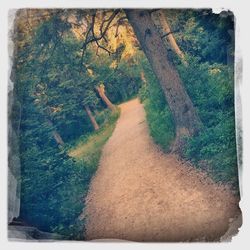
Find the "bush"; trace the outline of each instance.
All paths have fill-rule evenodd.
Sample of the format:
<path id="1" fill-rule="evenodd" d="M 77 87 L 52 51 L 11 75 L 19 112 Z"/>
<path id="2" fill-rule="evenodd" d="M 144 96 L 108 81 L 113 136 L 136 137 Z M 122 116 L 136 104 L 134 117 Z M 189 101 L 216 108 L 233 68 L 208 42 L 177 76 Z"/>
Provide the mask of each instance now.
<path id="1" fill-rule="evenodd" d="M 55 232 L 63 235 L 67 235 L 67 238 L 82 238 L 82 227 L 78 217 L 82 211 L 83 205 L 82 195 L 92 175 L 87 171 L 85 166 L 78 167 L 75 162 L 71 159 L 63 149 L 59 149 L 51 135 L 51 130 L 44 119 L 35 106 L 31 105 L 32 101 L 27 98 L 27 102 L 23 102 L 23 116 L 21 122 L 20 152 L 21 170 L 21 202 L 20 217 L 27 223 L 44 231 Z M 80 226 L 77 228 L 72 227 L 76 224 Z"/>
<path id="2" fill-rule="evenodd" d="M 166 153 L 169 149 L 170 145 L 174 138 L 175 133 L 174 130 L 174 125 L 171 113 L 167 105 L 164 94 L 159 85 L 155 76 L 154 76 L 152 71 L 145 62 L 144 70 L 147 83 L 142 86 L 139 93 L 140 100 L 144 103 L 144 107 L 146 112 L 146 116 L 148 123 L 150 134 L 157 145 L 158 144 Z"/>
<path id="3" fill-rule="evenodd" d="M 69 156 L 67 150 L 70 146 L 69 144 L 62 148 L 58 148 L 51 135 L 51 128 L 48 127 L 43 117 L 33 105 L 30 105 L 31 100 L 27 98 L 27 103 L 23 102 L 23 118 L 21 124 L 21 135 L 20 142 L 21 150 L 20 154 L 21 162 L 21 212 L 20 217 L 28 224 L 34 226 L 43 231 L 54 232 L 63 236 L 67 239 L 71 239 L 78 240 L 83 239 L 84 223 L 79 218 L 84 208 L 84 198 L 86 197 L 91 179 L 97 168 L 102 148 L 105 143 L 112 133 L 119 115 L 119 110 L 115 113 L 106 110 L 97 115 L 98 119 L 102 120 L 102 128 L 96 132 L 85 135 L 81 138 L 80 143 L 77 147 L 80 153 L 79 157 Z"/>
<path id="4" fill-rule="evenodd" d="M 187 57 L 188 63 L 188 68 L 176 60 L 178 70 L 187 91 L 204 125 L 203 129 L 199 134 L 194 137 L 187 139 L 185 148 L 182 156 L 187 160 L 191 161 L 197 168 L 201 168 L 205 170 L 217 181 L 227 182 L 234 187 L 238 187 L 237 160 L 235 129 L 234 98 L 234 77 L 232 65 L 201 63 L 200 60 L 194 57 Z M 160 145 L 163 150 L 167 151 L 174 138 L 174 124 L 166 101 L 164 95 L 151 70 L 149 69 L 147 63 L 144 71 L 146 72 L 147 84 L 144 84 L 140 90 L 140 98 L 144 104 L 151 135 L 156 143 Z"/>
<path id="5" fill-rule="evenodd" d="M 196 136 L 187 141 L 186 149 L 184 154 L 187 159 L 192 161 L 197 167 L 206 169 L 213 177 L 217 181 L 227 182 L 236 187 L 238 185 L 237 164 L 237 154 L 236 149 L 235 126 L 234 99 L 234 85 L 233 70 L 232 66 L 215 63 L 216 64 L 201 63 L 193 57 L 189 59 L 189 67 L 187 68 L 181 65 L 178 68 L 189 95 L 197 109 L 200 117 L 204 125 L 204 129 Z"/>

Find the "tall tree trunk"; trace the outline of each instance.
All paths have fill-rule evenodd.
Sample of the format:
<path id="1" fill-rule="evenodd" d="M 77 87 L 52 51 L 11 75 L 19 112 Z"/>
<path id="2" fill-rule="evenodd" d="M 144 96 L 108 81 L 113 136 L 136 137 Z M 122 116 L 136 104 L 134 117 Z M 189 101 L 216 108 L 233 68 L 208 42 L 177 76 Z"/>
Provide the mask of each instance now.
<path id="1" fill-rule="evenodd" d="M 94 116 L 91 111 L 88 105 L 85 105 L 84 107 L 86 111 L 86 112 L 88 115 L 93 126 L 95 130 L 98 130 L 99 128 L 99 126 L 96 121 Z"/>
<path id="2" fill-rule="evenodd" d="M 53 130 L 52 133 L 53 137 L 58 145 L 63 146 L 64 144 L 64 142 L 62 138 L 59 133 L 55 130 Z M 50 127 L 53 127 L 53 124 L 51 120 L 47 119 L 47 122 Z"/>
<path id="3" fill-rule="evenodd" d="M 135 10 L 129 9 L 125 10 L 128 20 L 133 28 L 139 42 L 150 63 L 152 68 L 160 83 L 173 116 L 175 122 L 176 136 L 175 142 L 172 147 L 172 151 L 178 151 L 182 145 L 182 136 L 191 136 L 197 133 L 201 127 L 201 122 L 198 116 L 191 100 L 188 95 L 174 66 L 168 61 L 167 52 L 161 39 L 160 35 L 156 30 L 153 22 L 148 11 L 146 10 Z"/>
<path id="4" fill-rule="evenodd" d="M 116 109 L 115 105 L 113 104 L 112 103 L 105 94 L 105 89 L 104 85 L 99 85 L 101 86 L 97 86 L 96 89 L 97 90 L 99 95 L 103 101 L 104 101 L 107 106 L 111 111 L 115 111 Z"/>
<path id="5" fill-rule="evenodd" d="M 161 10 L 159 10 L 152 13 L 153 20 L 161 35 L 162 36 L 168 40 L 173 51 L 175 52 L 185 65 L 187 65 L 187 61 L 185 60 L 185 56 L 184 54 L 178 45 L 174 36 L 171 30 L 166 17 L 163 11 Z"/>

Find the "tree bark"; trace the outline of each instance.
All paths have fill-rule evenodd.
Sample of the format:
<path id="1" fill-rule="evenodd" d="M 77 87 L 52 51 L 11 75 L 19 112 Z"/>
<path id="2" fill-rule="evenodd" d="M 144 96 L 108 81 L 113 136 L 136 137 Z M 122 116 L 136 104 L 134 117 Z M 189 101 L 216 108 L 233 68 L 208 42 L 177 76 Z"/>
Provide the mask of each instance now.
<path id="1" fill-rule="evenodd" d="M 99 128 L 99 126 L 96 121 L 94 116 L 91 111 L 88 105 L 85 105 L 84 107 L 86 111 L 86 112 L 88 115 L 93 126 L 95 130 L 98 130 Z"/>
<path id="2" fill-rule="evenodd" d="M 58 145 L 63 146 L 64 144 L 64 142 L 62 138 L 59 133 L 55 130 L 53 130 L 52 133 L 53 137 Z M 47 122 L 50 127 L 53 127 L 53 124 L 51 120 L 47 119 Z"/>
<path id="3" fill-rule="evenodd" d="M 167 19 L 162 10 L 158 10 L 158 11 L 152 13 L 153 19 L 153 20 L 161 35 L 162 36 L 166 37 L 166 38 L 169 42 L 172 49 L 178 56 L 182 61 L 185 65 L 187 65 L 187 61 L 185 60 L 185 56 L 184 54 L 178 45 L 174 36 L 172 32 L 168 23 Z"/>
<path id="4" fill-rule="evenodd" d="M 97 90 L 99 95 L 103 101 L 104 101 L 108 108 L 112 111 L 116 111 L 116 108 L 114 104 L 112 104 L 112 103 L 105 94 L 105 87 L 102 85 L 98 86 L 97 85 L 96 90 Z"/>
<path id="5" fill-rule="evenodd" d="M 172 151 L 178 151 L 184 136 L 191 136 L 200 131 L 202 125 L 192 102 L 187 93 L 175 68 L 168 60 L 167 53 L 160 35 L 156 30 L 153 22 L 148 11 L 146 10 L 135 10 L 129 9 L 125 10 L 128 20 L 133 28 L 139 42 L 154 72 L 157 77 L 162 88 L 175 122 L 176 136 L 175 142 L 172 147 Z"/>

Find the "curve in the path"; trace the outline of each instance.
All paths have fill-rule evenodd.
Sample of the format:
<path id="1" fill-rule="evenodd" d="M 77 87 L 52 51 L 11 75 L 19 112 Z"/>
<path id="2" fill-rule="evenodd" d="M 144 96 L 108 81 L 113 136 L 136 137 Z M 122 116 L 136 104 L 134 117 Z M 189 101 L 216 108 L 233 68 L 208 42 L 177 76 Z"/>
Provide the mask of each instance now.
<path id="1" fill-rule="evenodd" d="M 84 213 L 86 217 L 86 236 L 87 240 L 96 239 L 120 239 L 140 241 L 172 241 L 217 240 L 226 232 L 233 217 L 239 215 L 238 201 L 227 187 L 216 184 L 203 173 L 179 161 L 174 155 L 164 154 L 155 145 L 150 137 L 145 118 L 145 113 L 142 104 L 136 99 L 121 105 L 121 114 L 113 134 L 103 149 L 100 165 L 92 182 L 86 201 L 86 208 Z"/>

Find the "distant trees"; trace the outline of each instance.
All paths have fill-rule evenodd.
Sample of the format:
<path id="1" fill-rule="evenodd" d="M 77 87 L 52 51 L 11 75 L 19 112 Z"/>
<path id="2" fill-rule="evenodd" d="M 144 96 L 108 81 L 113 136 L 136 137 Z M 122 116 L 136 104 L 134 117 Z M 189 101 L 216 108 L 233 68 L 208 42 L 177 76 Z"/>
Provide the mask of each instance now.
<path id="1" fill-rule="evenodd" d="M 155 28 L 155 26 L 149 11 L 147 10 L 136 10 L 126 9 L 125 13 L 130 25 L 131 25 L 143 51 L 147 57 L 156 76 L 163 90 L 174 119 L 176 131 L 176 139 L 173 145 L 173 151 L 178 151 L 181 146 L 184 137 L 188 136 L 192 136 L 198 133 L 202 127 L 202 123 L 186 90 L 173 63 L 169 60 L 167 52 L 160 34 Z M 119 31 L 119 20 L 125 17 L 123 15 L 119 16 L 119 10 L 113 10 L 107 19 L 103 16 L 97 21 L 96 16 L 97 16 L 96 12 L 92 15 L 92 19 L 89 24 L 89 28 L 82 46 L 84 52 L 89 44 L 96 43 L 96 46 L 110 54 L 114 53 L 106 48 L 103 44 L 108 42 L 107 36 L 109 28 L 118 16 L 117 27 L 116 35 Z M 184 55 L 178 46 L 172 34 L 168 24 L 162 13 L 160 13 L 159 18 L 161 29 L 168 33 L 164 35 L 170 35 L 169 40 L 173 48 L 182 59 L 184 62 Z M 99 25 L 100 30 L 98 35 L 95 27 Z M 99 90 L 99 94 L 104 97 L 103 92 Z M 111 107 L 109 103 L 107 105 Z"/>
<path id="2" fill-rule="evenodd" d="M 103 49 L 96 54 L 96 46 L 91 46 L 82 54 L 81 42 L 74 32 L 78 32 L 73 24 L 82 21 L 82 28 L 91 18 L 91 11 L 81 12 L 76 21 L 69 18 L 78 14 L 76 10 L 69 11 L 57 10 L 43 10 L 35 11 L 18 10 L 16 18 L 13 39 L 15 44 L 14 63 L 12 70 L 12 80 L 14 84 L 14 104 L 12 108 L 12 121 L 15 125 L 19 141 L 21 173 L 21 201 L 20 218 L 28 224 L 37 227 L 42 230 L 56 232 L 75 238 L 83 238 L 82 222 L 78 218 L 84 206 L 83 199 L 94 171 L 86 162 L 77 163 L 70 158 L 67 153 L 67 147 L 81 136 L 85 136 L 107 124 L 114 115 L 108 109 L 103 101 L 106 100 L 111 109 L 115 110 L 115 102 L 121 102 L 125 95 L 129 98 L 139 90 L 138 81 L 130 81 L 133 77 L 128 81 L 127 76 L 118 72 L 111 66 L 113 62 L 119 60 L 125 65 L 127 60 L 116 55 L 110 56 Z M 103 87 L 99 85 L 102 80 L 107 85 L 105 93 Z M 123 97 L 119 87 L 122 82 L 125 93 Z M 95 87 L 100 87 L 100 96 Z M 98 63 L 104 59 L 106 63 Z M 115 87 L 111 87 L 113 83 L 117 83 Z M 135 62 L 133 70 L 137 67 Z"/>
<path id="3" fill-rule="evenodd" d="M 51 52 L 49 49 L 45 68 L 39 67 L 40 71 L 36 72 L 38 78 L 46 82 L 46 95 L 50 96 L 49 98 L 48 104 L 54 106 L 54 116 L 62 127 L 65 127 L 62 123 L 65 117 L 75 113 L 76 109 L 78 109 L 77 116 L 82 115 L 82 123 L 86 122 L 84 117 L 87 117 L 95 130 L 99 130 L 99 126 L 96 121 L 93 112 L 90 110 L 97 107 L 99 101 L 93 89 L 93 83 L 86 68 L 80 65 L 81 56 L 77 54 L 79 47 L 79 43 L 76 42 L 72 36 L 68 35 L 66 39 L 61 36 L 57 38 L 50 37 L 52 38 L 46 42 L 50 44 L 52 50 L 52 54 L 48 54 Z M 38 36 L 43 36 L 48 27 L 52 26 L 52 28 L 57 25 L 53 23 L 61 22 L 56 19 L 52 20 L 50 25 L 46 23 L 39 28 L 37 39 L 38 47 L 42 43 Z M 89 60 L 90 54 L 84 58 Z M 45 53 L 44 52 L 39 56 L 44 57 Z M 58 32 L 54 29 L 54 33 Z M 86 116 L 82 112 L 86 112 Z M 68 123 L 71 121 L 66 121 L 64 122 Z M 63 120 L 59 118 L 61 116 Z M 42 76 L 41 73 L 41 68 L 42 70 Z"/>
<path id="4" fill-rule="evenodd" d="M 47 50 L 54 54 L 58 47 L 67 59 L 63 64 L 58 57 L 58 68 L 66 65 L 78 65 L 78 69 L 74 66 L 74 70 L 79 71 L 82 78 L 86 78 L 86 73 L 82 72 L 92 67 L 87 66 L 90 57 L 86 57 L 85 53 L 89 53 L 87 48 L 91 43 L 91 51 L 96 50 L 97 57 L 103 57 L 105 54 L 110 56 L 112 62 L 110 66 L 116 71 L 120 60 L 125 57 L 128 61 L 134 56 L 138 46 L 138 40 L 153 69 L 164 92 L 174 118 L 176 130 L 176 147 L 178 144 L 179 138 L 183 136 L 191 136 L 201 130 L 202 125 L 191 99 L 185 89 L 185 83 L 183 84 L 167 51 L 163 45 L 163 41 L 166 37 L 171 47 L 186 65 L 187 63 L 184 54 L 177 43 L 169 24 L 164 11 L 160 10 L 146 11 L 148 10 L 125 10 L 126 17 L 122 10 L 92 10 L 88 12 L 75 10 L 58 11 L 45 12 L 45 21 L 36 33 L 36 38 L 40 43 L 42 54 Z M 95 69 L 92 83 L 84 83 L 84 86 L 89 85 L 91 90 L 95 86 L 99 96 L 110 109 L 115 110 L 111 100 L 105 93 L 104 89 L 97 84 L 104 75 L 104 71 L 99 74 Z M 195 22 L 192 21 L 196 14 L 188 11 L 180 15 L 180 28 L 183 24 L 182 19 L 189 15 L 187 31 L 183 37 L 191 36 L 190 29 L 195 29 Z M 79 44 L 67 50 L 64 40 L 68 40 L 71 32 Z M 189 42 L 185 42 L 185 38 L 181 40 L 182 48 L 186 49 Z M 205 40 L 209 40 L 204 32 L 199 28 L 200 32 Z M 216 18 L 212 17 L 212 24 L 206 24 L 209 28 L 213 26 Z M 179 23 L 176 18 L 173 23 L 174 30 Z M 169 13 L 170 21 L 173 15 L 170 9 Z M 222 27 L 228 25 L 219 20 Z M 196 38 L 194 38 L 194 46 L 193 50 L 196 46 Z M 124 93 L 123 86 L 121 85 L 121 94 Z M 206 53 L 205 48 L 203 52 L 199 49 L 202 54 Z M 130 24 L 135 31 L 133 34 Z M 143 23 L 143 27 L 136 24 Z M 46 69 L 50 66 L 45 63 Z M 42 59 L 48 61 L 49 57 Z M 105 84 L 107 88 L 109 79 Z M 181 37 L 179 32 L 176 37 Z M 155 30 L 155 24 L 159 30 Z M 104 65 L 105 71 L 108 65 Z M 125 21 L 128 18 L 129 23 Z M 72 72 L 66 76 L 72 75 Z"/>

